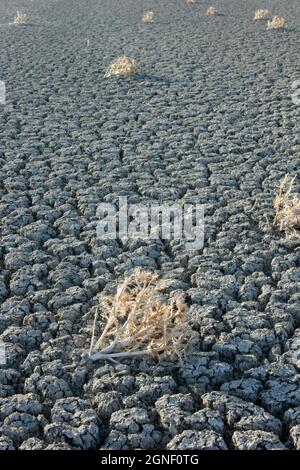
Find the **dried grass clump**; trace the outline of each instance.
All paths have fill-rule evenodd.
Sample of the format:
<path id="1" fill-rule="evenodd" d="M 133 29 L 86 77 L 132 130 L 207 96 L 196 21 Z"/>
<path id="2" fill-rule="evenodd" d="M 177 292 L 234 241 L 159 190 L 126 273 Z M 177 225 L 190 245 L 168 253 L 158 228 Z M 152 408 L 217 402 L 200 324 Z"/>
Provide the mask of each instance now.
<path id="1" fill-rule="evenodd" d="M 189 4 L 195 4 L 196 2 L 196 0 L 186 0 L 186 3 Z"/>
<path id="2" fill-rule="evenodd" d="M 216 15 L 220 14 L 220 12 L 216 7 L 212 7 L 212 6 L 208 8 L 206 14 L 209 15 Z"/>
<path id="3" fill-rule="evenodd" d="M 281 231 L 285 231 L 288 237 L 295 236 L 300 236 L 300 199 L 299 195 L 294 193 L 294 185 L 295 179 L 287 175 L 282 181 L 279 186 L 277 194 L 275 198 L 274 205 L 275 212 L 274 225 L 279 227 Z"/>
<path id="4" fill-rule="evenodd" d="M 255 13 L 254 20 L 264 20 L 269 19 L 271 18 L 271 14 L 269 10 L 265 9 L 257 9 Z"/>
<path id="5" fill-rule="evenodd" d="M 147 23 L 149 22 L 153 22 L 154 16 L 154 12 L 152 11 L 147 11 L 143 16 L 143 22 Z"/>
<path id="6" fill-rule="evenodd" d="M 165 358 L 182 360 L 185 355 L 193 348 L 197 340 L 197 335 L 192 329 L 186 317 L 187 308 L 181 297 L 176 297 L 172 303 L 165 303 L 162 297 L 162 289 L 166 284 L 151 272 L 137 270 L 129 276 L 118 286 L 116 294 L 112 296 L 102 296 L 101 303 L 102 313 L 106 321 L 106 325 L 98 341 L 94 344 L 94 331 L 91 346 L 90 355 L 91 360 L 123 358 L 135 356 L 149 355 L 157 359 Z M 97 320 L 95 316 L 94 330 Z"/>
<path id="7" fill-rule="evenodd" d="M 123 57 L 120 57 L 113 63 L 109 66 L 104 76 L 106 78 L 112 76 L 122 76 L 127 77 L 133 75 L 137 73 L 138 67 L 136 61 L 126 56 L 121 56 Z"/>
<path id="8" fill-rule="evenodd" d="M 17 11 L 15 16 L 13 20 L 13 24 L 19 25 L 22 24 L 26 24 L 28 20 L 27 17 L 27 15 L 19 11 Z"/>
<path id="9" fill-rule="evenodd" d="M 267 29 L 277 29 L 284 28 L 285 24 L 285 19 L 281 16 L 274 16 L 272 20 L 267 22 Z"/>

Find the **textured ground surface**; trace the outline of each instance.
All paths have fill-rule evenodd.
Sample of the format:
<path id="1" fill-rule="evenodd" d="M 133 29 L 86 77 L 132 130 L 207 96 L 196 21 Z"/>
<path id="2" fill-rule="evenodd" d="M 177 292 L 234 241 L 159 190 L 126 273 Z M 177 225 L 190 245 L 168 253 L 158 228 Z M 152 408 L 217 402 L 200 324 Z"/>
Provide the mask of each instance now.
<path id="1" fill-rule="evenodd" d="M 273 200 L 277 184 L 287 172 L 300 176 L 299 107 L 291 102 L 291 83 L 299 77 L 300 23 L 299 0 L 281 1 L 230 0 L 214 3 L 222 8 L 224 16 L 206 18 L 207 0 L 190 6 L 179 0 L 22 0 L 0 0 L 0 79 L 7 83 L 7 105 L 0 109 L 1 144 L 0 153 L 0 227 L 0 339 L 6 343 L 7 364 L 0 366 L 0 449 L 114 448 L 225 449 L 300 449 L 300 377 L 294 350 L 300 342 L 300 242 L 287 240 L 270 225 L 273 217 Z M 144 361 L 119 364 L 88 363 L 84 356 L 98 293 L 136 266 L 146 266 L 173 280 L 173 290 L 185 291 L 190 301 L 190 314 L 200 335 L 199 351 L 181 367 Z M 102 201 L 115 201 L 119 195 L 127 195 L 131 201 L 176 201 L 206 204 L 205 246 L 203 252 L 185 252 L 181 244 L 170 242 L 103 242 L 96 239 L 96 207 Z M 131 79 L 102 79 L 108 64 L 123 53 L 138 59 L 142 75 Z M 257 7 L 266 7 L 287 18 L 287 31 L 266 31 L 265 23 L 251 21 Z M 8 26 L 17 9 L 27 12 L 31 24 L 25 27 Z M 146 25 L 140 21 L 144 10 L 156 11 L 155 23 Z"/>

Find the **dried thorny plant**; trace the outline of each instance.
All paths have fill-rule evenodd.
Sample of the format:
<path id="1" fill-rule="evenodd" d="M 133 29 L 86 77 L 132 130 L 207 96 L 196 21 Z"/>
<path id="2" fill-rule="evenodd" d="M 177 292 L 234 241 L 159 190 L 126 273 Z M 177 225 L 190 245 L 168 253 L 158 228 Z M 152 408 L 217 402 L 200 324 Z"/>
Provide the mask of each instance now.
<path id="1" fill-rule="evenodd" d="M 112 359 L 148 355 L 158 359 L 182 360 L 187 353 L 192 351 L 198 338 L 197 332 L 193 331 L 187 317 L 187 306 L 179 295 L 170 302 L 165 302 L 162 291 L 166 284 L 153 273 L 147 271 L 135 270 L 133 274 L 129 276 L 118 286 L 116 294 L 112 296 L 106 295 L 101 298 L 101 311 L 106 323 L 100 338 L 95 342 L 95 328 L 98 320 L 95 315 L 93 334 L 90 352 L 90 358 L 94 361 L 100 359 Z"/>
<path id="2" fill-rule="evenodd" d="M 21 12 L 22 11 L 17 11 L 15 16 L 13 20 L 13 24 L 18 25 L 22 24 L 26 24 L 28 20 L 27 19 L 27 15 Z"/>
<path id="3" fill-rule="evenodd" d="M 267 22 L 267 29 L 279 29 L 284 28 L 285 24 L 285 19 L 281 16 L 274 16 L 272 20 Z"/>
<path id="4" fill-rule="evenodd" d="M 275 212 L 274 225 L 279 227 L 281 231 L 285 231 L 287 237 L 300 236 L 300 199 L 299 195 L 295 193 L 294 185 L 295 179 L 287 175 L 281 182 L 279 186 L 277 194 L 275 198 L 274 205 Z"/>
<path id="5" fill-rule="evenodd" d="M 271 14 L 269 10 L 265 9 L 257 9 L 255 13 L 254 20 L 264 20 L 269 19 L 271 18 Z"/>
<path id="6" fill-rule="evenodd" d="M 212 6 L 208 8 L 206 14 L 209 15 L 219 15 L 220 13 L 220 11 L 215 7 Z"/>
<path id="7" fill-rule="evenodd" d="M 146 11 L 148 12 L 144 13 L 142 21 L 146 23 L 150 22 L 153 22 L 154 16 L 154 12 L 152 11 Z"/>
<path id="8" fill-rule="evenodd" d="M 104 78 L 106 78 L 112 76 L 122 76 L 127 77 L 133 75 L 137 73 L 138 68 L 137 64 L 135 60 L 126 56 L 121 56 L 123 57 L 120 57 L 114 62 L 109 66 L 104 76 Z"/>

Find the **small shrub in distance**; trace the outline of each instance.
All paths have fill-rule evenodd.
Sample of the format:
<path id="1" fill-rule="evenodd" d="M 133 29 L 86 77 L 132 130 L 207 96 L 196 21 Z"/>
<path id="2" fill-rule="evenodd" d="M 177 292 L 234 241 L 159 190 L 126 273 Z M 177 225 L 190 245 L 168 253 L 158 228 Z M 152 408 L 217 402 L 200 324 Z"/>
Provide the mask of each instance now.
<path id="1" fill-rule="evenodd" d="M 143 22 L 147 23 L 149 22 L 153 22 L 154 17 L 154 13 L 153 11 L 150 11 L 146 12 L 143 16 Z"/>
<path id="2" fill-rule="evenodd" d="M 269 19 L 271 18 L 271 14 L 270 14 L 269 10 L 265 9 L 257 9 L 255 13 L 254 20 L 264 20 Z"/>
<path id="3" fill-rule="evenodd" d="M 206 14 L 209 15 L 219 15 L 220 13 L 220 11 L 215 7 L 212 6 L 208 8 Z"/>
<path id="4" fill-rule="evenodd" d="M 104 76 L 105 78 L 113 76 L 122 76 L 127 77 L 133 75 L 137 73 L 138 68 L 137 64 L 135 60 L 126 56 L 121 56 L 123 57 L 120 57 L 114 62 L 109 66 Z"/>
<path id="5" fill-rule="evenodd" d="M 13 24 L 18 25 L 22 24 L 26 24 L 28 20 L 27 19 L 27 15 L 19 11 L 17 11 L 15 16 L 13 20 Z"/>
<path id="6" fill-rule="evenodd" d="M 285 19 L 281 16 L 274 16 L 272 20 L 267 22 L 267 29 L 280 29 L 284 28 L 285 24 Z"/>

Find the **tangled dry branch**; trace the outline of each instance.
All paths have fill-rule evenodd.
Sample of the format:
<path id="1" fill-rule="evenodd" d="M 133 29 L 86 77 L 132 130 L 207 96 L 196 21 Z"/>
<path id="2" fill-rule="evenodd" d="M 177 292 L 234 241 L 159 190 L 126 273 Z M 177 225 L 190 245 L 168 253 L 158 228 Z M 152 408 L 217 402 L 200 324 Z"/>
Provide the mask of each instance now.
<path id="1" fill-rule="evenodd" d="M 122 357 L 149 355 L 158 359 L 165 358 L 182 360 L 185 355 L 194 348 L 198 335 L 192 329 L 187 319 L 187 306 L 179 295 L 170 303 L 166 303 L 162 297 L 161 290 L 165 284 L 155 274 L 145 271 L 137 270 L 129 276 L 118 286 L 116 294 L 112 296 L 103 296 L 101 300 L 101 308 L 106 324 L 100 337 L 95 343 L 93 335 L 90 353 L 90 358 L 94 361 L 100 359 L 112 359 Z M 97 318 L 94 323 L 96 326 Z"/>
<path id="2" fill-rule="evenodd" d="M 133 75 L 137 73 L 138 68 L 137 64 L 135 60 L 126 56 L 121 56 L 123 57 L 120 57 L 113 63 L 109 66 L 104 76 L 104 78 L 110 77 L 113 76 L 122 76 L 127 77 Z"/>
<path id="3" fill-rule="evenodd" d="M 281 16 L 274 16 L 272 20 L 267 22 L 267 29 L 280 29 L 284 28 L 285 24 L 285 19 Z"/>
<path id="4" fill-rule="evenodd" d="M 154 16 L 154 12 L 152 11 L 146 11 L 148 12 L 144 13 L 143 18 L 143 22 L 147 23 L 149 22 L 153 22 Z"/>
<path id="5" fill-rule="evenodd" d="M 277 194 L 275 198 L 274 205 L 275 212 L 274 225 L 279 227 L 281 231 L 285 231 L 288 237 L 300 235 L 300 199 L 299 195 L 295 193 L 294 185 L 295 179 L 287 175 L 282 181 L 279 186 Z"/>
<path id="6" fill-rule="evenodd" d="M 254 20 L 261 20 L 270 19 L 271 17 L 270 11 L 266 9 L 257 9 L 255 13 Z"/>
<path id="7" fill-rule="evenodd" d="M 212 6 L 208 8 L 206 14 L 209 15 L 219 15 L 220 13 L 220 11 L 215 7 Z"/>
<path id="8" fill-rule="evenodd" d="M 27 19 L 27 15 L 21 12 L 22 11 L 17 11 L 15 16 L 13 20 L 13 24 L 18 25 L 22 24 L 26 24 L 28 20 Z"/>

